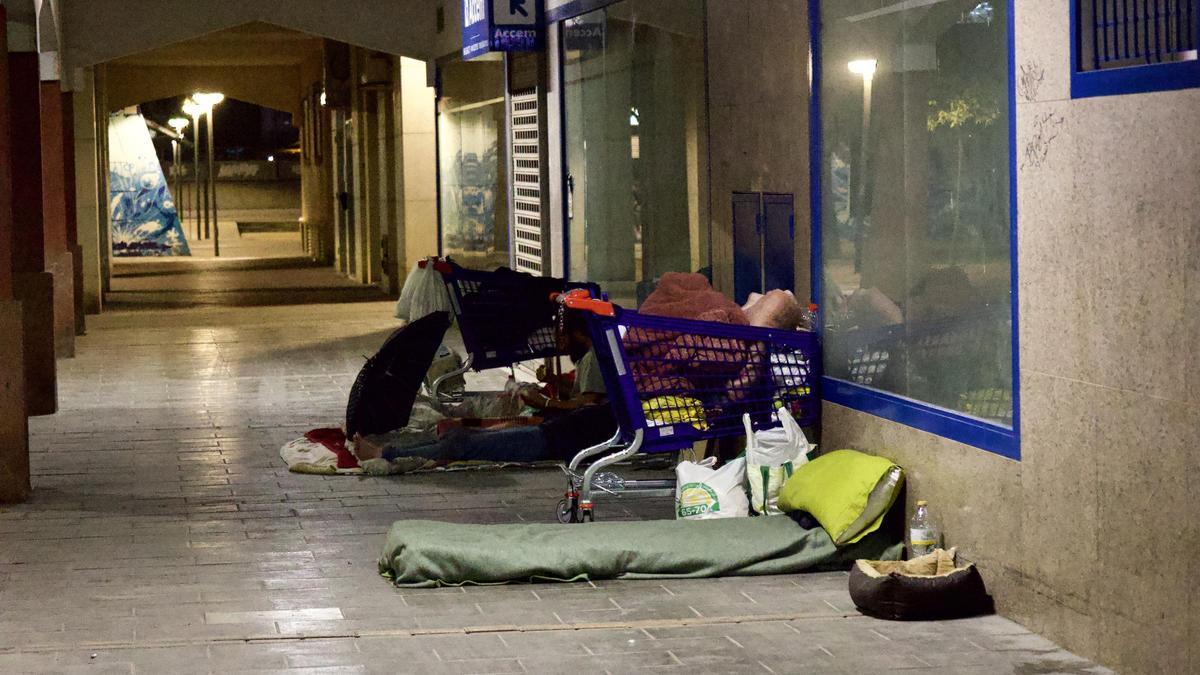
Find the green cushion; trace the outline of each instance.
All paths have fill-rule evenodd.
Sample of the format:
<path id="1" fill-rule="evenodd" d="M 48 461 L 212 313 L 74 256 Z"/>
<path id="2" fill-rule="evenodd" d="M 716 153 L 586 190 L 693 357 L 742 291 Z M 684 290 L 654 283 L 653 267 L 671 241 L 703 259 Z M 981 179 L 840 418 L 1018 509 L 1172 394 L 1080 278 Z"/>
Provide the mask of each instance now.
<path id="1" fill-rule="evenodd" d="M 820 523 L 838 546 L 853 543 L 879 528 L 885 515 L 897 498 L 904 481 L 903 470 L 888 459 L 852 450 L 838 450 L 819 457 L 799 467 L 780 490 L 778 505 L 785 512 L 800 510 L 808 512 Z"/>

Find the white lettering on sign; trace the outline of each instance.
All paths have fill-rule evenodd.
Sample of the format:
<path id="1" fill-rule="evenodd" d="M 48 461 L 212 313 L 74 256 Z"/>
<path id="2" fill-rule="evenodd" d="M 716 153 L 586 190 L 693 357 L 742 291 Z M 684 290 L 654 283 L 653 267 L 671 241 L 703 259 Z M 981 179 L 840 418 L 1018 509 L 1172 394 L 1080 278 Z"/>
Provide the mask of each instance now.
<path id="1" fill-rule="evenodd" d="M 537 31 L 525 29 L 509 29 L 497 28 L 494 33 L 494 38 L 498 40 L 513 40 L 520 39 L 533 41 L 537 38 Z"/>
<path id="2" fill-rule="evenodd" d="M 485 0 L 463 0 L 464 27 L 469 27 L 475 24 L 486 20 L 486 13 Z"/>
<path id="3" fill-rule="evenodd" d="M 493 0 L 493 16 L 496 24 L 505 25 L 526 25 L 533 26 L 537 24 L 536 0 Z"/>

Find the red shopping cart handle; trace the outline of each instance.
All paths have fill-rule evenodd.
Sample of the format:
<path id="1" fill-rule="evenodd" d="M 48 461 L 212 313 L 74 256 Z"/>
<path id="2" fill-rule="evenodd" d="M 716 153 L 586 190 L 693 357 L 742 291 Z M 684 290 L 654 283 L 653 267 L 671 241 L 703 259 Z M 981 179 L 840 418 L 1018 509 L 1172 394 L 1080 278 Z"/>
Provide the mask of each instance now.
<path id="1" fill-rule="evenodd" d="M 609 302 L 592 298 L 590 293 L 584 289 L 577 289 L 564 293 L 552 293 L 550 297 L 552 301 L 556 301 L 569 308 L 576 310 L 589 311 L 597 315 L 607 317 L 615 317 L 615 310 L 613 304 Z"/>
<path id="2" fill-rule="evenodd" d="M 447 261 L 443 259 L 434 257 L 428 257 L 418 261 L 417 264 L 420 269 L 426 269 L 432 264 L 434 270 L 444 274 L 452 272 L 453 269 Z"/>

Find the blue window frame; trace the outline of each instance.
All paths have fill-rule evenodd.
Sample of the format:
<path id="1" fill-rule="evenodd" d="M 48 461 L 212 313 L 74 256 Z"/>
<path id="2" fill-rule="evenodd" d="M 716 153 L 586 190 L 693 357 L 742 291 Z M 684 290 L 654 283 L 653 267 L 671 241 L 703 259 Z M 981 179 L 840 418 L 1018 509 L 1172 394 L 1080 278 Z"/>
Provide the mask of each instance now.
<path id="1" fill-rule="evenodd" d="M 1200 0 L 1071 0 L 1071 96 L 1077 98 L 1171 90 L 1200 87 L 1200 61 L 1197 57 L 1197 49 L 1200 44 Z"/>
<path id="2" fill-rule="evenodd" d="M 1007 105 L 1006 128 L 1008 152 L 1007 176 L 1009 188 L 1007 194 L 1009 303 L 1003 309 L 1011 329 L 1011 424 L 975 417 L 962 412 L 869 386 L 828 375 L 823 378 L 822 391 L 825 400 L 880 417 L 1016 460 L 1020 459 L 1020 404 L 1018 330 L 1017 218 L 1015 144 L 1015 66 L 1014 61 L 1012 3 L 1003 3 L 1007 51 L 1005 64 Z M 823 189 L 826 156 L 821 89 L 825 68 L 822 62 L 822 2 L 813 0 L 809 4 L 811 76 L 810 81 L 810 135 L 813 140 L 810 150 L 810 187 L 812 220 L 812 286 L 815 297 L 824 299 L 824 246 L 837 244 L 822 241 L 823 212 L 827 207 Z M 856 20 L 896 21 L 894 17 L 882 17 L 886 10 L 874 10 L 852 18 Z M 975 9 L 986 13 L 989 21 L 994 3 L 982 2 Z M 828 313 L 824 308 L 821 312 L 822 334 L 829 336 L 826 325 Z M 845 76 L 842 72 L 830 71 L 830 76 Z"/>

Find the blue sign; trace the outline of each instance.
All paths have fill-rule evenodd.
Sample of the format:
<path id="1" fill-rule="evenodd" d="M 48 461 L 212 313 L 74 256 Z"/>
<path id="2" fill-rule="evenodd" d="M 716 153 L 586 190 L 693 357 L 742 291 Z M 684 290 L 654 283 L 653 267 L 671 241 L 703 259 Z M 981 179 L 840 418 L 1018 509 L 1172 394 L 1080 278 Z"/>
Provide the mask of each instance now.
<path id="1" fill-rule="evenodd" d="M 518 52 L 541 51 L 544 42 L 543 0 L 463 0 L 463 58 L 469 60 L 490 52 Z"/>

